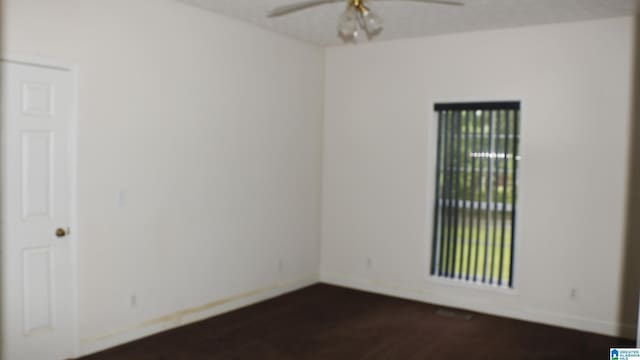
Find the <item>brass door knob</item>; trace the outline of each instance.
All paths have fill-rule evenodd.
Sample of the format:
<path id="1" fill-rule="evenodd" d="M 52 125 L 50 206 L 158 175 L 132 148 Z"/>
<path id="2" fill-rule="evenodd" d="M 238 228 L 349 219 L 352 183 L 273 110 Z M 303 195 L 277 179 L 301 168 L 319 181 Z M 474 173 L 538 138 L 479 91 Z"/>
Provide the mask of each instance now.
<path id="1" fill-rule="evenodd" d="M 67 233 L 63 228 L 58 228 L 55 233 L 56 236 L 60 238 L 63 237 L 64 237 L 68 234 Z"/>

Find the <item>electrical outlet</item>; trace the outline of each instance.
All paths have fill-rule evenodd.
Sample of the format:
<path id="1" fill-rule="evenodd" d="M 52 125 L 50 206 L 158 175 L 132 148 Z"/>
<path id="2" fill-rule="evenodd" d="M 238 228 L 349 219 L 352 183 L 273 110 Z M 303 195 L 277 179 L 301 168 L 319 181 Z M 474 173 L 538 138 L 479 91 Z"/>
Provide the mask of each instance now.
<path id="1" fill-rule="evenodd" d="M 572 288 L 569 295 L 570 299 L 574 300 L 577 299 L 577 289 L 573 288 Z"/>

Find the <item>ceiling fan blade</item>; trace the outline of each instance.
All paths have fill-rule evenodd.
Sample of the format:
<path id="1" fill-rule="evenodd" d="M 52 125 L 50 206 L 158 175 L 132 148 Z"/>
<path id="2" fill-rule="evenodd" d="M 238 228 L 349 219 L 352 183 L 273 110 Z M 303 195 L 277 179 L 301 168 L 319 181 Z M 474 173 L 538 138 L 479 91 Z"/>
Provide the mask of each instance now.
<path id="1" fill-rule="evenodd" d="M 465 4 L 461 2 L 456 1 L 436 0 L 376 0 L 379 1 L 401 1 L 414 2 L 427 3 L 443 5 L 458 6 L 464 6 Z"/>
<path id="2" fill-rule="evenodd" d="M 302 10 L 313 7 L 333 3 L 342 2 L 345 0 L 310 0 L 308 1 L 302 2 L 295 4 L 278 7 L 268 12 L 267 15 L 269 17 L 276 17 L 286 15 L 290 13 Z"/>

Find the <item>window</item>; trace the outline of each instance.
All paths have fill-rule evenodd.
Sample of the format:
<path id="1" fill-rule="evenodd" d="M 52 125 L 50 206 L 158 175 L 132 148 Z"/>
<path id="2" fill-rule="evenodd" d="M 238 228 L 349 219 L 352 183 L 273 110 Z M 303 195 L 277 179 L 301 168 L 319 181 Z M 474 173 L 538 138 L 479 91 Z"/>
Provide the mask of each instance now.
<path id="1" fill-rule="evenodd" d="M 436 104 L 435 109 L 438 120 L 438 129 L 435 202 L 431 275 L 492 285 L 513 287 L 517 178 L 519 154 L 520 103 L 516 102 L 498 103 L 470 103 Z"/>

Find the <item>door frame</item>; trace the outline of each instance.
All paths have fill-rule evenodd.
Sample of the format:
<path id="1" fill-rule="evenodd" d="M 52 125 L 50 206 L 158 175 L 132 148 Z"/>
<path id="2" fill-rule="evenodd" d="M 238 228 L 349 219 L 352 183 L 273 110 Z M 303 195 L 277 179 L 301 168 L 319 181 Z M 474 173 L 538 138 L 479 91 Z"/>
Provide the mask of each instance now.
<path id="1" fill-rule="evenodd" d="M 77 250 L 78 244 L 77 199 L 77 148 L 78 126 L 78 66 L 75 64 L 63 62 L 40 56 L 35 56 L 20 54 L 6 53 L 0 55 L 0 63 L 12 63 L 64 71 L 70 74 L 72 83 L 71 96 L 71 118 L 69 122 L 69 148 L 68 159 L 69 163 L 70 207 L 70 225 L 71 230 L 69 234 L 71 267 L 72 275 L 71 284 L 72 292 L 71 296 L 72 302 L 72 336 L 73 342 L 70 346 L 75 357 L 79 356 L 79 340 L 78 325 L 79 321 L 78 306 L 78 254 Z M 3 182 L 8 170 L 3 159 L 7 149 L 6 129 L 7 123 L 4 113 L 0 108 L 0 182 Z M 4 249 L 5 239 L 4 229 L 0 228 L 0 250 Z M 1 209 L 6 207 L 1 192 L 4 187 L 3 183 L 0 189 L 0 199 Z M 4 285 L 0 279 L 0 296 L 5 290 Z M 4 222 L 4 216 L 0 210 L 0 224 Z M 5 77 L 0 73 L 0 82 Z M 4 250 L 0 254 L 5 254 Z"/>

